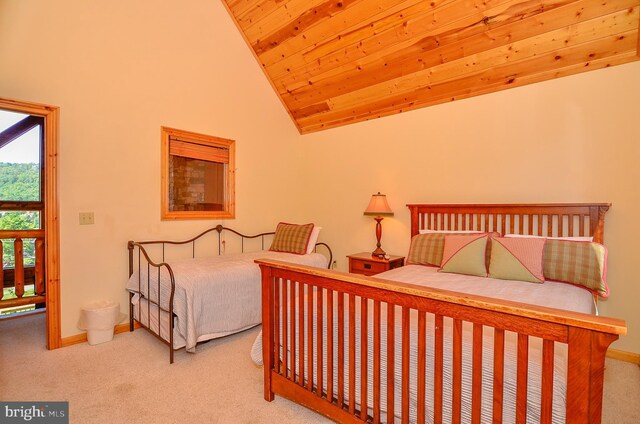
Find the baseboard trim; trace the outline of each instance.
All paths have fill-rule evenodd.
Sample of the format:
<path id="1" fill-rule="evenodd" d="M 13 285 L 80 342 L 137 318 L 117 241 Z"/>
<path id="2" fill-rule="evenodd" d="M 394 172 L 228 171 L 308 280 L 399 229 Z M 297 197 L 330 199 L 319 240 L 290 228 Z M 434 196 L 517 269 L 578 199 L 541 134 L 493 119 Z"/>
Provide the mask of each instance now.
<path id="1" fill-rule="evenodd" d="M 608 349 L 606 356 L 610 358 L 639 365 L 640 365 L 640 354 L 613 349 Z"/>
<path id="2" fill-rule="evenodd" d="M 73 336 L 65 337 L 61 339 L 61 347 L 66 347 L 77 344 L 87 342 L 87 336 L 86 331 L 85 333 L 81 333 Z M 114 334 L 117 334 L 129 331 L 129 323 L 124 323 L 114 327 Z M 138 322 L 134 322 L 134 329 L 142 328 Z"/>

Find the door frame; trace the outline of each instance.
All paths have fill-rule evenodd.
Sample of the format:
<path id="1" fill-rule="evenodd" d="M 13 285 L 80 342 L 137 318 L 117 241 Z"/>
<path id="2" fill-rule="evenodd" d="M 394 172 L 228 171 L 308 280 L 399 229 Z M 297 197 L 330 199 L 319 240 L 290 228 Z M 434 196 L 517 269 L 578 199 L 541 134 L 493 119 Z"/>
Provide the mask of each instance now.
<path id="1" fill-rule="evenodd" d="M 44 190 L 44 209 L 45 249 L 46 303 L 46 345 L 49 350 L 61 348 L 61 319 L 60 296 L 60 274 L 59 211 L 57 187 L 58 187 L 58 170 L 57 163 L 58 157 L 59 107 L 30 102 L 22 101 L 0 97 L 0 109 L 44 117 L 44 162 L 45 167 L 44 174 L 45 183 Z"/>

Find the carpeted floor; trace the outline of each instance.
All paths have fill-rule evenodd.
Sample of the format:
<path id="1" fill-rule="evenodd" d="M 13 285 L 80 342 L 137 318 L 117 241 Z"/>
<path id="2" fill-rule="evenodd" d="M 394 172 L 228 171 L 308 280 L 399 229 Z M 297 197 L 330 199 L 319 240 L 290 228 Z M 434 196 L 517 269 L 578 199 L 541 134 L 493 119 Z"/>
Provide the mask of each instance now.
<path id="1" fill-rule="evenodd" d="M 46 351 L 44 336 L 44 314 L 17 319 L 0 320 L 0 400 L 47 401 L 69 400 L 71 423 L 314 423 L 330 422 L 307 409 L 279 397 L 270 403 L 263 400 L 263 370 L 251 362 L 249 352 L 259 328 L 200 345 L 195 356 L 179 350 L 174 364 L 169 366 L 166 346 L 143 330 L 118 335 L 110 342 L 92 347 L 85 343 L 53 351 Z M 605 375 L 604 423 L 640 423 L 640 366 L 608 359 Z"/>

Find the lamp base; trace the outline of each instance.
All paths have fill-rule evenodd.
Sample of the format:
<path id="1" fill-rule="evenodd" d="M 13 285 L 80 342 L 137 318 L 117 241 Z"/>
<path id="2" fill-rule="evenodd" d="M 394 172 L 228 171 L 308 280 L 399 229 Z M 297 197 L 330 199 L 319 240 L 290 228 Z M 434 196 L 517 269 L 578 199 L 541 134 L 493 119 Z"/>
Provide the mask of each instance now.
<path id="1" fill-rule="evenodd" d="M 383 249 L 382 251 L 381 245 L 381 241 L 380 243 L 382 232 L 381 222 L 383 219 L 382 215 L 374 218 L 376 222 L 376 228 L 377 248 L 372 252 L 372 256 L 380 259 L 384 259 L 384 257 L 386 254 Z"/>
<path id="2" fill-rule="evenodd" d="M 377 247 L 372 253 L 372 257 L 375 257 L 380 259 L 384 259 L 385 255 L 386 257 L 386 252 L 379 247 Z"/>

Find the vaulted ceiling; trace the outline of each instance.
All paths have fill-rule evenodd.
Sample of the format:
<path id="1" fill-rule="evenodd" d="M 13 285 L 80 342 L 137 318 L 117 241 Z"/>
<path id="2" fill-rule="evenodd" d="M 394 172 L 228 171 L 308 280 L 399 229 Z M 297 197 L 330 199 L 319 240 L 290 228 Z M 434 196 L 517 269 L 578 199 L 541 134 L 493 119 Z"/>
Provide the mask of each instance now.
<path id="1" fill-rule="evenodd" d="M 638 36 L 640 0 L 333 0 L 223 0 L 243 35 L 300 131 L 305 133 L 402 112 L 418 108 L 629 62 L 639 59 L 640 41 Z"/>

